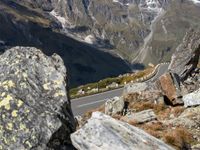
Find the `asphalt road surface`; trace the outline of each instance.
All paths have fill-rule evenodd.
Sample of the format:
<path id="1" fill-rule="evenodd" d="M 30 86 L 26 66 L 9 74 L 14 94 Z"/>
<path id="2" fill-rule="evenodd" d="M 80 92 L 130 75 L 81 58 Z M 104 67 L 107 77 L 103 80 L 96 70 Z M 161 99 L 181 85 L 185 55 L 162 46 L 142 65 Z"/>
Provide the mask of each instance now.
<path id="1" fill-rule="evenodd" d="M 79 115 L 83 115 L 86 112 L 92 109 L 94 109 L 104 104 L 107 99 L 112 98 L 116 96 L 121 96 L 123 92 L 123 88 L 119 88 L 121 89 L 118 89 L 101 93 L 89 96 L 79 98 L 71 100 L 72 110 L 75 116 Z M 145 82 L 155 82 L 156 78 L 157 79 L 163 74 L 167 71 L 168 65 L 169 64 L 161 64 L 158 68 L 158 70 L 156 74 L 150 79 Z"/>

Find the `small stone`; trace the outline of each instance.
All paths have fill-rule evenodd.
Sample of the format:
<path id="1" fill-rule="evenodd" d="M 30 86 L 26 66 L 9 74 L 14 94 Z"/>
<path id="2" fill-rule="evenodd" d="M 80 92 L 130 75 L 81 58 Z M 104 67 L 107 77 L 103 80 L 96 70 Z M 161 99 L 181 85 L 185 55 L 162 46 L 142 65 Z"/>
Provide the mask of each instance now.
<path id="1" fill-rule="evenodd" d="M 106 101 L 105 106 L 105 114 L 113 116 L 113 115 L 120 114 L 122 113 L 124 106 L 124 101 L 122 97 L 116 97 L 112 98 Z"/>
<path id="2" fill-rule="evenodd" d="M 195 106 L 200 105 L 200 89 L 198 89 L 198 90 L 183 96 L 184 106 L 187 107 Z"/>
<path id="3" fill-rule="evenodd" d="M 149 110 L 140 111 L 142 112 L 128 114 L 122 118 L 121 119 L 126 122 L 130 122 L 143 123 L 151 121 L 158 119 L 157 118 L 153 110 L 151 109 L 147 109 Z"/>

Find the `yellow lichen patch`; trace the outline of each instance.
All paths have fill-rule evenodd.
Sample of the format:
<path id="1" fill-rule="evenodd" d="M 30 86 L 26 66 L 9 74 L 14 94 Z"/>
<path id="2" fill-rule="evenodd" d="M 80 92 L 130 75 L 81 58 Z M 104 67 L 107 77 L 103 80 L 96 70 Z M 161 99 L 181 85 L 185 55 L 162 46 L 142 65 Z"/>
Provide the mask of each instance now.
<path id="1" fill-rule="evenodd" d="M 22 100 L 18 100 L 17 102 L 17 106 L 20 107 L 22 106 L 24 102 Z"/>
<path id="2" fill-rule="evenodd" d="M 47 83 L 43 85 L 43 87 L 45 90 L 49 90 L 49 87 L 50 83 Z"/>
<path id="3" fill-rule="evenodd" d="M 54 86 L 56 87 L 60 87 L 60 85 L 61 85 L 63 81 L 61 80 L 54 80 L 56 81 L 52 81 L 54 82 Z"/>
<path id="4" fill-rule="evenodd" d="M 10 102 L 13 98 L 9 95 L 6 96 L 8 97 L 6 97 L 2 100 L 0 102 L 0 108 L 4 106 L 5 108 L 5 109 L 9 110 L 10 108 Z"/>
<path id="5" fill-rule="evenodd" d="M 13 110 L 11 114 L 13 118 L 14 117 L 17 117 L 18 115 L 18 111 L 17 110 Z"/>
<path id="6" fill-rule="evenodd" d="M 7 110 L 10 110 L 10 104 L 9 104 L 5 106 L 6 111 Z"/>
<path id="7" fill-rule="evenodd" d="M 3 87 L 8 88 L 6 87 L 10 88 L 15 87 L 15 83 L 11 80 L 6 80 L 8 81 L 5 81 L 2 83 Z"/>
<path id="8" fill-rule="evenodd" d="M 26 129 L 26 125 L 22 123 L 20 123 L 20 130 L 25 130 Z"/>
<path id="9" fill-rule="evenodd" d="M 0 95 L 3 97 L 4 97 L 6 93 L 4 92 Z"/>
<path id="10" fill-rule="evenodd" d="M 17 141 L 15 136 L 13 136 L 12 139 L 13 142 L 16 142 Z"/>
<path id="11" fill-rule="evenodd" d="M 59 91 L 55 93 L 54 96 L 54 97 L 65 96 L 65 93 L 63 91 Z"/>
<path id="12" fill-rule="evenodd" d="M 8 123 L 6 127 L 8 130 L 13 130 L 13 124 L 12 123 Z"/>
<path id="13" fill-rule="evenodd" d="M 31 143 L 28 141 L 26 141 L 25 143 L 30 149 L 32 147 Z"/>
<path id="14" fill-rule="evenodd" d="M 2 118 L 5 119 L 5 114 L 2 114 Z"/>
<path id="15" fill-rule="evenodd" d="M 3 137 L 1 138 L 3 138 L 3 142 L 6 144 L 9 144 L 9 142 L 7 138 Z"/>
<path id="16" fill-rule="evenodd" d="M 31 111 L 29 109 L 25 109 L 25 113 L 29 113 Z"/>

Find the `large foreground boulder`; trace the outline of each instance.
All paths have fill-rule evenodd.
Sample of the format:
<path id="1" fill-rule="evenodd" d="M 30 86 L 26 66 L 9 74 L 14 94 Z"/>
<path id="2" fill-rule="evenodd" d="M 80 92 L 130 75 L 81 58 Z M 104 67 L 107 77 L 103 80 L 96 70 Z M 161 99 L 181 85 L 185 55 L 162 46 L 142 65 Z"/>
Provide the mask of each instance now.
<path id="1" fill-rule="evenodd" d="M 35 48 L 25 47 L 15 47 L 8 50 L 0 56 L 0 129 L 0 149 L 7 150 L 5 149 L 13 150 L 36 149 L 36 150 L 52 148 L 67 148 L 70 143 L 70 139 L 69 137 L 70 133 L 74 131 L 75 127 L 75 122 L 72 113 L 69 100 L 67 95 L 66 84 L 66 71 L 63 62 L 59 56 L 55 54 L 50 57 L 46 56 L 39 50 Z"/>
<path id="2" fill-rule="evenodd" d="M 197 66 L 199 60 L 200 52 L 200 32 L 195 32 L 194 30 L 190 30 L 186 35 L 183 40 L 183 41 L 178 47 L 172 57 L 171 64 L 170 62 L 169 69 L 170 71 L 177 74 L 180 78 L 181 80 L 185 80 Z"/>
<path id="3" fill-rule="evenodd" d="M 172 148 L 160 140 L 159 140 L 140 129 L 130 125 L 124 122 L 119 121 L 112 118 L 111 117 L 99 112 L 93 112 L 92 116 L 84 126 L 80 129 L 71 135 L 72 142 L 75 147 L 79 150 L 133 150 L 153 150 L 157 149 L 162 150 L 171 150 L 174 148 Z"/>

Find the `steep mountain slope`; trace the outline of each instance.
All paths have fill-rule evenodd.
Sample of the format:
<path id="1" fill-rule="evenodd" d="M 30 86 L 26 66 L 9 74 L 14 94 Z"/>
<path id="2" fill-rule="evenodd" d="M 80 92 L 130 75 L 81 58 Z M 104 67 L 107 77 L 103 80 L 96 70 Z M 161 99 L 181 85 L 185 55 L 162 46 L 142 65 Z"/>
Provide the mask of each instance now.
<path id="1" fill-rule="evenodd" d="M 56 53 L 60 55 L 63 59 L 69 70 L 71 86 L 73 86 L 95 81 L 110 76 L 115 76 L 126 72 L 130 70 L 127 63 L 117 57 L 104 52 L 100 51 L 96 48 L 73 39 L 57 31 L 62 28 L 60 24 L 55 21 L 47 14 L 46 14 L 39 9 L 32 9 L 19 4 L 12 1 L 5 0 L 0 0 L 0 42 L 1 52 L 5 47 L 14 46 L 31 46 L 39 48 L 43 50 L 43 52 L 49 55 Z"/>
<path id="2" fill-rule="evenodd" d="M 96 46 L 107 50 L 107 51 L 116 53 L 120 56 L 132 62 L 143 63 L 147 64 L 151 62 L 156 63 L 164 61 L 168 61 L 175 48 L 181 41 L 187 29 L 191 27 L 195 28 L 199 28 L 200 17 L 199 0 L 50 0 L 52 1 L 39 0 L 35 1 L 29 0 L 30 7 L 38 8 L 48 13 L 60 22 L 63 28 L 62 32 L 68 35 Z M 28 2 L 24 0 L 17 0 L 21 2 Z"/>

